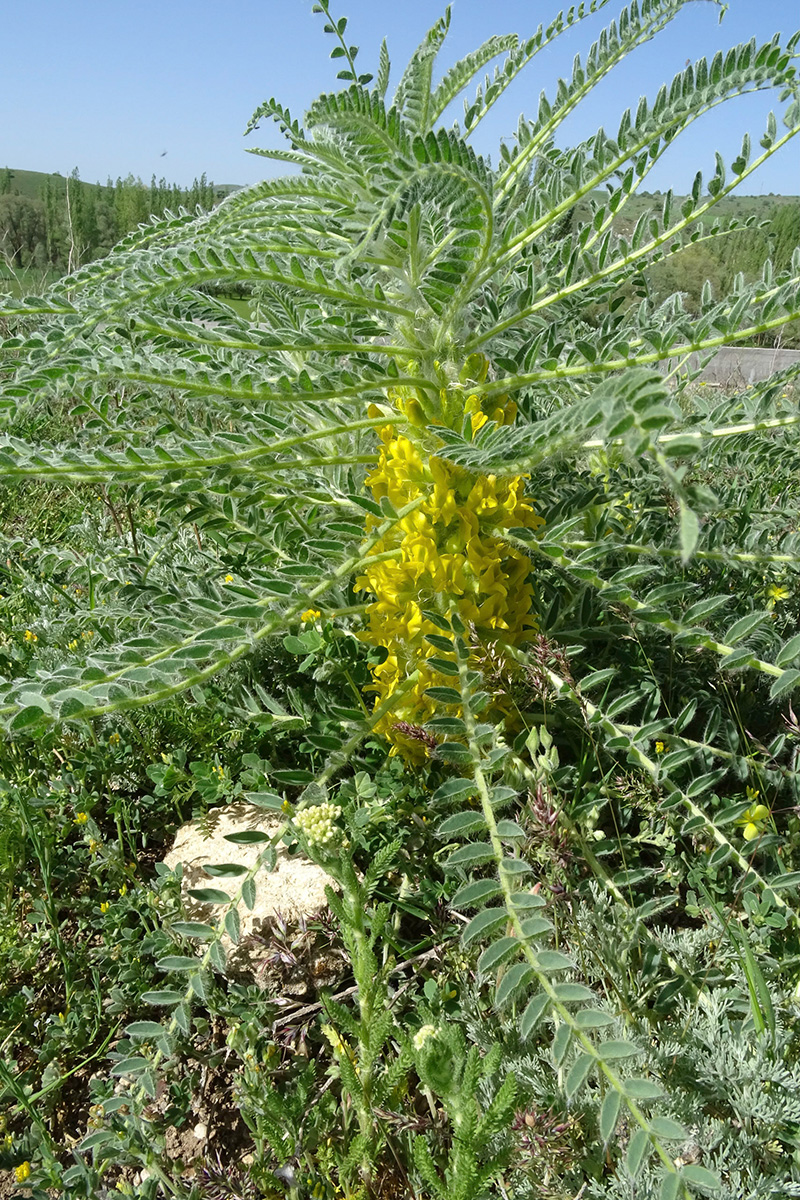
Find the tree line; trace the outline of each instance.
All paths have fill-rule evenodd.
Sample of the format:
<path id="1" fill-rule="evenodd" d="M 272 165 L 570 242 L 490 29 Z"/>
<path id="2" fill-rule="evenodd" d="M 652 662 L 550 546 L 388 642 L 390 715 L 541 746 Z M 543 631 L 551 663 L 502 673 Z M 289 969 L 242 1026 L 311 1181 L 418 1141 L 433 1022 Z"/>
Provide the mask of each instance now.
<path id="1" fill-rule="evenodd" d="M 56 174 L 45 176 L 36 196 L 28 194 L 15 184 L 15 173 L 7 166 L 0 174 L 0 261 L 4 260 L 13 268 L 66 271 L 106 254 L 116 242 L 151 216 L 162 216 L 166 210 L 177 211 L 179 207 L 210 209 L 222 194 L 204 174 L 187 189 L 153 176 L 149 186 L 133 175 L 92 185 L 81 181 L 77 168 L 67 177 Z"/>

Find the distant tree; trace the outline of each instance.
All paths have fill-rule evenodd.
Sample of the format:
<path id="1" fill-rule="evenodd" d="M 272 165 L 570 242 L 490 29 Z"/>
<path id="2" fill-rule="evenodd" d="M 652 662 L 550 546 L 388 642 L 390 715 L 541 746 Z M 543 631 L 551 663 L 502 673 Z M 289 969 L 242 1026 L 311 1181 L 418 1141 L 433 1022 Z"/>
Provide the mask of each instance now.
<path id="1" fill-rule="evenodd" d="M 44 207 L 40 200 L 17 194 L 4 193 L 0 197 L 0 254 L 16 266 L 25 267 L 33 262 L 37 245 L 43 242 L 46 236 L 45 230 Z"/>

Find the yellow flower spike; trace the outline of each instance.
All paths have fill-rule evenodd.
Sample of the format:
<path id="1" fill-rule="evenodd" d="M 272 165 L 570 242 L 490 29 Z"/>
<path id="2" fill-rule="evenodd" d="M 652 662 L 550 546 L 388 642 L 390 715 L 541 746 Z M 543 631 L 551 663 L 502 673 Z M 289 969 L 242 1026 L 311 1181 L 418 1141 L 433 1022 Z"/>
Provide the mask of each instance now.
<path id="1" fill-rule="evenodd" d="M 23 1183 L 31 1176 L 31 1166 L 30 1162 L 26 1160 L 15 1168 L 15 1178 L 17 1183 Z"/>
<path id="2" fill-rule="evenodd" d="M 497 540 L 495 534 L 512 527 L 538 528 L 543 522 L 524 493 L 525 477 L 477 476 L 432 454 L 424 459 L 420 448 L 389 425 L 380 430 L 377 464 L 366 480 L 376 501 L 386 495 L 398 509 L 417 499 L 420 507 L 380 539 L 373 551 L 392 556 L 369 566 L 356 582 L 357 590 L 371 592 L 375 600 L 367 605 L 368 626 L 361 639 L 386 650 L 386 659 L 372 670 L 376 705 L 382 704 L 416 669 L 419 680 L 375 726 L 391 742 L 391 752 L 415 762 L 424 761 L 430 751 L 420 726 L 436 713 L 436 704 L 426 694 L 428 687 L 451 686 L 453 681 L 425 664 L 435 652 L 425 638 L 439 628 L 424 616 L 423 608 L 441 609 L 442 596 L 454 601 L 463 623 L 485 633 L 502 632 L 505 640 L 518 645 L 537 627 L 530 610 L 534 591 L 527 581 L 533 567 L 527 556 Z M 464 413 L 472 415 L 474 431 L 487 422 L 479 396 L 445 392 L 442 398 L 444 415 L 453 428 L 460 429 Z M 462 369 L 461 382 L 484 380 L 488 371 L 488 360 L 477 354 Z M 491 419 L 512 423 L 517 407 L 505 397 L 491 397 Z M 408 412 L 409 398 L 400 388 L 388 394 L 400 411 Z M 377 527 L 377 518 L 366 517 L 367 532 Z"/>

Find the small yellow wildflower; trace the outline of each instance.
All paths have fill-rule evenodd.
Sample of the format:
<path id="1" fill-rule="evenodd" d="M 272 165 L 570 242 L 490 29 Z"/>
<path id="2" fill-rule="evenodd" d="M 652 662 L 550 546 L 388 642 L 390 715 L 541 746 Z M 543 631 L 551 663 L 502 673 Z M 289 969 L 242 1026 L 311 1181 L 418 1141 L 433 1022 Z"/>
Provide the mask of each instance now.
<path id="1" fill-rule="evenodd" d="M 103 914 L 107 912 L 110 907 L 110 903 L 107 901 L 105 901 L 100 904 L 100 910 Z"/>
<path id="2" fill-rule="evenodd" d="M 234 582 L 234 576 L 230 574 L 226 574 L 223 581 L 226 585 Z"/>
<path id="3" fill-rule="evenodd" d="M 310 608 L 301 613 L 300 618 L 301 622 L 306 623 L 316 622 L 321 616 L 321 611 L 312 608 Z"/>
<path id="4" fill-rule="evenodd" d="M 127 894 L 128 888 L 126 884 L 123 884 L 120 888 L 119 893 L 120 897 L 124 897 Z"/>
<path id="5" fill-rule="evenodd" d="M 738 819 L 737 824 L 743 826 L 742 835 L 745 841 L 750 842 L 759 837 L 764 832 L 771 811 L 763 804 L 751 804 L 744 814 Z M 759 790 L 748 786 L 746 790 L 747 798 L 752 801 L 756 801 L 760 794 Z"/>
<path id="6" fill-rule="evenodd" d="M 15 1178 L 17 1183 L 23 1183 L 31 1176 L 31 1167 L 30 1162 L 26 1160 L 15 1168 Z"/>
<path id="7" fill-rule="evenodd" d="M 108 741 L 110 745 L 119 745 L 121 741 L 121 736 L 118 732 L 114 732 L 109 735 Z"/>
<path id="8" fill-rule="evenodd" d="M 38 638 L 35 632 L 31 631 L 30 629 L 26 629 L 24 634 L 24 638 L 26 642 L 32 643 L 38 641 Z"/>
<path id="9" fill-rule="evenodd" d="M 94 838 L 90 838 L 88 845 L 89 852 L 93 855 L 98 853 L 101 847 L 101 843 Z"/>
<path id="10" fill-rule="evenodd" d="M 73 639 L 72 641 L 68 643 L 67 648 L 68 650 L 73 651 L 77 650 L 78 646 L 78 642 L 77 639 Z"/>
<path id="11" fill-rule="evenodd" d="M 81 636 L 84 640 L 88 640 L 92 639 L 95 635 L 93 630 L 89 630 L 82 632 Z"/>
<path id="12" fill-rule="evenodd" d="M 13 1135 L 10 1133 L 6 1133 L 3 1138 L 2 1144 L 5 1149 L 10 1149 L 13 1144 Z"/>
<path id="13" fill-rule="evenodd" d="M 666 746 L 664 742 L 658 739 L 655 744 L 655 751 L 657 755 L 661 755 L 665 752 Z"/>
<path id="14" fill-rule="evenodd" d="M 768 603 L 768 607 L 771 608 L 790 597 L 791 592 L 786 588 L 776 584 L 772 584 L 767 588 Z"/>
<path id="15" fill-rule="evenodd" d="M 75 814 L 74 821 L 75 825 L 82 825 L 87 823 L 88 819 L 88 815 L 85 811 L 80 811 Z"/>

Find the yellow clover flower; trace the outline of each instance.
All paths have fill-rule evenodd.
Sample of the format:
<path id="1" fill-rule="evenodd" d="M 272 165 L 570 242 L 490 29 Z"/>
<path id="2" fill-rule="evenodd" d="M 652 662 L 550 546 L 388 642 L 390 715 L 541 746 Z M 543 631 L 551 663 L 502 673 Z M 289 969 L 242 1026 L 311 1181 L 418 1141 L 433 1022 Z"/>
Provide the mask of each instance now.
<path id="1" fill-rule="evenodd" d="M 300 614 L 300 619 L 302 623 L 309 623 L 314 622 L 319 619 L 322 615 L 320 611 L 312 608 L 309 608 Z"/>
<path id="2" fill-rule="evenodd" d="M 26 1160 L 15 1168 L 15 1178 L 17 1183 L 23 1183 L 31 1176 L 31 1166 L 30 1162 Z"/>

